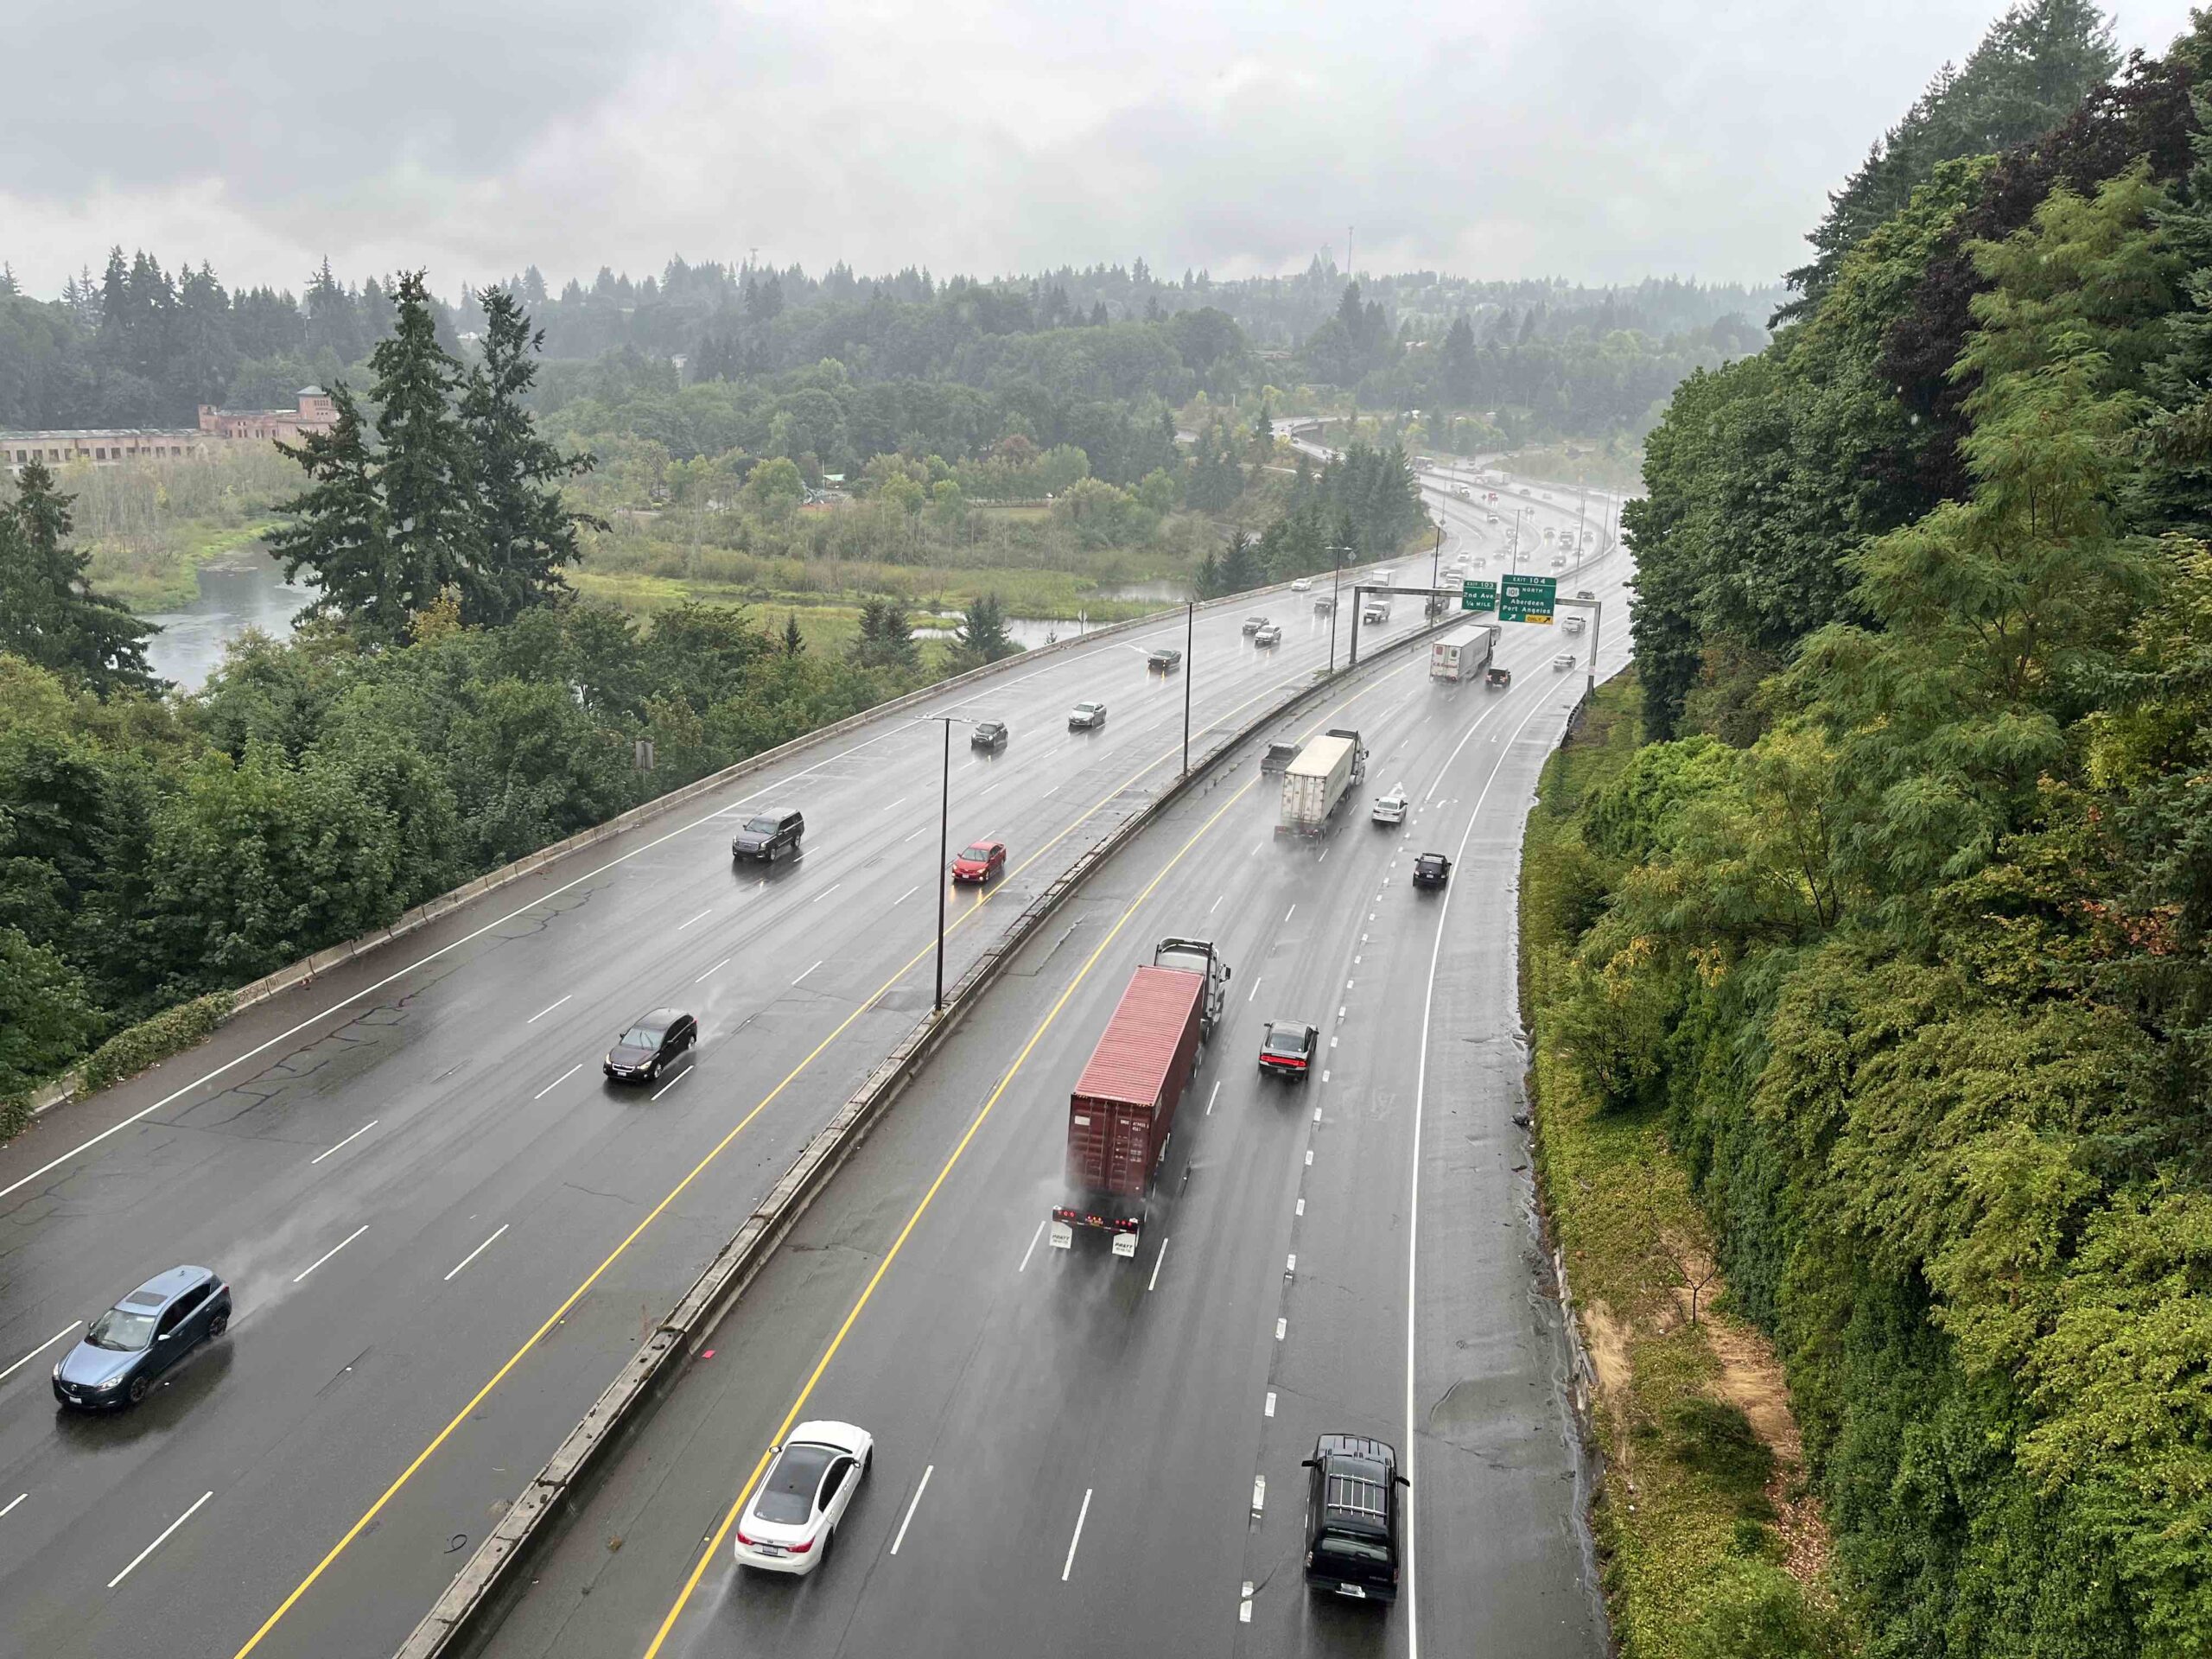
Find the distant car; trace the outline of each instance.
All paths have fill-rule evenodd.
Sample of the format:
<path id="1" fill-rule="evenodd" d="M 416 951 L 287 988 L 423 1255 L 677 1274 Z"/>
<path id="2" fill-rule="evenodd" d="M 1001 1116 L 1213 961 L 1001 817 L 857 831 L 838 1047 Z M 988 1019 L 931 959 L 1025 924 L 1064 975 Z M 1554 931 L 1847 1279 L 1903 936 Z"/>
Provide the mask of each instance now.
<path id="1" fill-rule="evenodd" d="M 1305 1520 L 1306 1541 L 1304 1576 L 1310 1590 L 1384 1604 L 1395 1601 L 1400 1580 L 1402 1506 L 1398 1491 L 1410 1483 L 1397 1471 L 1395 1448 L 1380 1440 L 1344 1434 L 1323 1434 L 1303 1466 L 1311 1471 Z"/>
<path id="2" fill-rule="evenodd" d="M 793 810 L 772 810 L 760 812 L 747 821 L 734 837 L 731 847 L 733 859 L 767 862 L 798 853 L 805 826 L 802 813 Z"/>
<path id="3" fill-rule="evenodd" d="M 1318 1048 L 1319 1029 L 1304 1022 L 1276 1020 L 1269 1022 L 1257 1063 L 1262 1072 L 1303 1081 L 1307 1076 Z"/>
<path id="4" fill-rule="evenodd" d="M 1491 524 L 1497 524 L 1501 523 L 1500 516 L 1497 512 L 1492 512 L 1488 515 L 1487 522 Z"/>
<path id="5" fill-rule="evenodd" d="M 846 1515 L 861 1482 L 873 1466 L 873 1438 L 866 1431 L 847 1423 L 815 1420 L 799 1425 L 774 1452 L 770 1466 L 734 1528 L 734 1549 L 738 1566 L 759 1571 L 802 1575 L 812 1573 L 830 1554 L 837 1527 Z"/>
<path id="6" fill-rule="evenodd" d="M 1336 603 L 1335 598 L 1330 594 L 1319 594 L 1313 601 L 1314 612 L 1320 614 L 1328 614 L 1334 610 Z"/>
<path id="7" fill-rule="evenodd" d="M 1281 626 L 1270 622 L 1255 632 L 1252 637 L 1255 645 L 1260 647 L 1272 647 L 1280 645 L 1281 638 Z"/>
<path id="8" fill-rule="evenodd" d="M 1412 884 L 1417 887 L 1441 887 L 1447 885 L 1452 863 L 1448 856 L 1440 853 L 1429 852 L 1419 855 L 1414 861 L 1412 874 Z"/>
<path id="9" fill-rule="evenodd" d="M 1485 678 L 1486 690 L 1500 690 L 1509 688 L 1512 680 L 1511 670 L 1501 666 L 1494 665 L 1488 669 Z"/>
<path id="10" fill-rule="evenodd" d="M 141 1403 L 162 1376 L 175 1366 L 198 1343 L 222 1336 L 232 1315 L 231 1287 L 213 1269 L 180 1265 L 150 1279 L 93 1321 L 84 1336 L 53 1368 L 52 1386 L 55 1399 L 65 1408 L 84 1410 L 120 1409 Z"/>
<path id="11" fill-rule="evenodd" d="M 1371 817 L 1373 823 L 1383 824 L 1402 824 L 1410 802 L 1408 791 L 1401 785 L 1376 798 L 1372 805 Z"/>
<path id="12" fill-rule="evenodd" d="M 1596 597 L 1594 591 L 1586 588 L 1578 589 L 1575 596 L 1581 600 L 1592 600 Z"/>
<path id="13" fill-rule="evenodd" d="M 1067 721 L 1070 731 L 1096 729 L 1103 726 L 1105 721 L 1107 711 L 1105 703 L 1095 701 L 1079 702 L 1070 712 Z"/>
<path id="14" fill-rule="evenodd" d="M 1268 625 L 1268 619 L 1262 615 L 1255 614 L 1246 617 L 1242 625 L 1242 632 L 1248 637 L 1254 635 L 1261 628 Z"/>
<path id="15" fill-rule="evenodd" d="M 1178 671 L 1181 665 L 1182 655 L 1179 650 L 1170 648 L 1157 648 L 1147 654 L 1147 665 L 1149 672 L 1167 674 Z"/>
<path id="16" fill-rule="evenodd" d="M 1274 741 L 1268 744 L 1262 757 L 1259 769 L 1263 776 L 1281 773 L 1300 752 L 1300 746 L 1294 742 Z"/>
<path id="17" fill-rule="evenodd" d="M 1585 620 L 1579 616 L 1567 616 L 1560 620 L 1560 626 L 1564 634 L 1571 636 L 1580 635 L 1585 630 L 1586 625 Z"/>
<path id="18" fill-rule="evenodd" d="M 665 1068 L 684 1052 L 696 1046 L 699 1035 L 697 1022 L 690 1014 L 672 1008 L 658 1008 L 640 1017 L 620 1035 L 603 1060 L 603 1071 L 610 1080 L 648 1083 L 657 1080 Z"/>
<path id="19" fill-rule="evenodd" d="M 998 841 L 982 841 L 971 844 L 953 860 L 950 874 L 955 882 L 974 882 L 979 885 L 986 884 L 995 876 L 1003 874 L 1007 857 L 1005 842 Z"/>
<path id="20" fill-rule="evenodd" d="M 1550 568 L 1554 572 L 1565 569 L 1568 562 L 1565 556 L 1554 555 L 1550 562 Z"/>
<path id="21" fill-rule="evenodd" d="M 1290 584 L 1291 591 L 1300 593 L 1307 592 L 1311 589 L 1312 582 L 1309 578 L 1301 577 L 1294 580 Z"/>
<path id="22" fill-rule="evenodd" d="M 1552 661 L 1555 671 L 1569 671 L 1575 668 L 1577 661 L 1576 654 L 1571 652 L 1558 653 Z"/>
<path id="23" fill-rule="evenodd" d="M 996 752 L 1006 747 L 1009 736 L 1009 728 L 1005 722 L 995 721 L 983 721 L 976 723 L 971 730 L 970 742 L 971 749 L 989 753 Z"/>

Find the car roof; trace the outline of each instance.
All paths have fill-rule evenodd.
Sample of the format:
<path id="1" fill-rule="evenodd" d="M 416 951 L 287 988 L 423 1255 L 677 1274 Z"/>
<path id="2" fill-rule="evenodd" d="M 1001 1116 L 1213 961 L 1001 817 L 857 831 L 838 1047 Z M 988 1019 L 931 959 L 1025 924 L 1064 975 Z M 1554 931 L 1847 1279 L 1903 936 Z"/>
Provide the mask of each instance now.
<path id="1" fill-rule="evenodd" d="M 1303 1033 L 1310 1036 L 1318 1034 L 1318 1028 L 1306 1022 L 1294 1020 L 1273 1020 L 1268 1022 L 1268 1029 L 1270 1036 L 1278 1032 Z"/>
<path id="2" fill-rule="evenodd" d="M 192 1265 L 181 1265 L 166 1270 L 146 1281 L 124 1299 L 120 1305 L 141 1310 L 149 1310 L 164 1305 L 183 1293 L 216 1276 L 210 1268 Z"/>

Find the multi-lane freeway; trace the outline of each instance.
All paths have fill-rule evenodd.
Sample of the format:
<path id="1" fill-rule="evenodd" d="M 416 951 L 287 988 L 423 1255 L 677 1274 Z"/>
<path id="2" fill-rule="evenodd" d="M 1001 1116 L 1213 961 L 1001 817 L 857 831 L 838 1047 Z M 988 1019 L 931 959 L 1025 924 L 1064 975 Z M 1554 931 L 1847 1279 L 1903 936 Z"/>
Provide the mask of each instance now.
<path id="1" fill-rule="evenodd" d="M 1182 641 L 1180 618 L 1039 659 L 823 745 L 517 884 L 237 1020 L 209 1043 L 105 1096 L 58 1110 L 0 1154 L 0 1566 L 7 1647 L 36 1654 L 175 1653 L 342 1655 L 390 1652 L 524 1479 L 805 1141 L 928 1002 L 938 881 L 939 713 L 1008 721 L 1014 737 L 1003 754 L 972 757 L 955 734 L 950 840 L 1000 836 L 1013 851 L 1002 884 L 953 896 L 949 978 L 1084 849 L 1141 804 L 1179 765 L 1184 682 L 1147 675 L 1144 649 Z M 155 1270 L 188 1260 L 216 1267 L 236 1289 L 237 1320 L 136 1412 L 98 1420 L 54 1412 L 46 1370 L 92 1315 Z M 1243 722 L 1328 660 L 1330 626 L 1298 594 L 1202 613 L 1189 663 L 1195 743 Z M 620 1025 L 658 1003 L 697 1013 L 704 1041 L 655 1090 L 616 1092 L 600 1080 L 597 1060 Z M 1525 671 L 1453 764 L 1466 766 L 1526 713 L 1529 725 L 1499 756 L 1535 756 L 1565 682 L 1529 672 L 1552 643 L 1509 628 L 1508 658 Z M 809 1225 L 831 1230 L 831 1249 L 791 1249 L 775 1271 L 843 1273 L 839 1229 L 866 1240 L 906 1199 L 856 1175 L 835 1187 Z M 1453 723 L 1433 716 L 1419 667 L 1392 666 L 1343 690 L 1402 725 L 1408 766 Z M 766 874 L 731 866 L 728 836 L 753 809 L 790 804 L 807 813 L 804 855 Z M 1255 928 L 1286 869 L 1211 840 L 1177 868 L 1265 882 L 1231 913 Z M 821 1310 L 756 1292 L 730 1319 L 733 1349 L 765 1363 L 784 1347 L 773 1320 Z M 918 1249 L 947 1305 L 991 1306 L 993 1262 Z M 973 1055 L 1065 960 L 1055 953 L 994 994 L 960 1052 Z M 988 1455 L 1003 1479 L 1046 1491 L 1050 1445 L 1015 1440 Z M 1504 893 L 1457 899 L 1504 950 Z M 1237 630 L 1247 607 L 1287 624 L 1281 647 L 1257 650 Z M 1078 1048 L 1080 985 L 1036 1056 Z M 733 1444 L 707 1470 L 733 1495 L 757 1446 Z M 1491 810 L 1509 848 L 1524 787 L 1502 778 Z M 1109 703 L 1102 731 L 1069 733 L 1064 711 L 1082 696 Z M 891 1433 L 873 1514 L 915 1446 Z M 937 1120 L 902 1103 L 884 1150 Z M 1183 813 L 1230 801 L 1243 779 L 1195 794 Z M 1402 605 L 1383 640 L 1417 626 L 1418 610 Z M 1377 843 L 1343 843 L 1344 878 Z M 1041 1402 L 1013 1415 L 1044 1434 Z M 1425 1157 L 1466 1152 L 1448 1131 Z M 670 1429 L 703 1391 L 685 1387 Z"/>

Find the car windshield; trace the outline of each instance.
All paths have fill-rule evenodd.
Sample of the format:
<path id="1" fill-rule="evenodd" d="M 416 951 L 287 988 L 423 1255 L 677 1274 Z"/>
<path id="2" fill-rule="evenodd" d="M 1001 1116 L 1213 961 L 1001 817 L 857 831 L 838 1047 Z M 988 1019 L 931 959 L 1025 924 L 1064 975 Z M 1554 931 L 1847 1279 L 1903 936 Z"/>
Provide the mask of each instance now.
<path id="1" fill-rule="evenodd" d="M 118 1351 L 138 1351 L 149 1346 L 156 1320 L 152 1314 L 130 1312 L 119 1307 L 111 1309 L 101 1315 L 89 1329 L 86 1339 L 95 1347 Z"/>
<path id="2" fill-rule="evenodd" d="M 659 1047 L 664 1034 L 664 1028 L 641 1024 L 632 1028 L 620 1039 L 620 1046 L 652 1049 Z"/>
<path id="3" fill-rule="evenodd" d="M 987 843 L 979 843 L 967 848 L 960 856 L 963 861 L 980 862 L 988 861 L 992 852 L 992 847 Z"/>
<path id="4" fill-rule="evenodd" d="M 828 1465 L 839 1453 L 833 1447 L 810 1443 L 786 1446 L 764 1484 L 754 1504 L 754 1513 L 763 1521 L 784 1524 L 803 1524 L 810 1517 L 814 1498 Z"/>
<path id="5" fill-rule="evenodd" d="M 767 817 L 760 817 L 748 821 L 743 827 L 745 833 L 763 834 L 773 834 L 779 827 L 778 819 Z"/>

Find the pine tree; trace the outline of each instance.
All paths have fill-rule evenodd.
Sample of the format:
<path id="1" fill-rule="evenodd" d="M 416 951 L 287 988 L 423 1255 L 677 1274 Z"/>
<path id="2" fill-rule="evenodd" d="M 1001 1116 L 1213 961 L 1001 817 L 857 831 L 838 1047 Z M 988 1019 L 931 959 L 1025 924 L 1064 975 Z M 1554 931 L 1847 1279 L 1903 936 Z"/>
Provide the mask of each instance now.
<path id="1" fill-rule="evenodd" d="M 782 652 L 787 659 L 796 659 L 805 651 L 805 643 L 797 621 L 795 611 L 787 612 L 786 625 L 782 636 Z"/>
<path id="2" fill-rule="evenodd" d="M 155 628 L 92 588 L 85 574 L 91 556 L 67 546 L 73 497 L 56 492 L 49 469 L 35 461 L 26 464 L 16 478 L 16 500 L 0 512 L 0 652 L 13 652 L 42 666 L 79 676 L 103 696 L 118 689 L 151 690 L 156 683 L 147 667 L 143 650 Z"/>
<path id="3" fill-rule="evenodd" d="M 517 300 L 503 288 L 491 288 L 481 296 L 486 325 L 481 360 L 469 370 L 460 406 L 474 522 L 463 559 L 463 620 L 471 626 L 504 624 L 524 609 L 567 591 L 562 570 L 580 557 L 577 532 L 582 524 L 605 531 L 605 521 L 564 507 L 556 481 L 589 471 L 594 461 L 590 454 L 565 455 L 538 434 L 524 401 L 537 370 L 533 356 L 542 346 L 543 331 L 533 332 Z"/>
<path id="4" fill-rule="evenodd" d="M 962 658 L 979 665 L 998 661 L 1019 649 L 1007 630 L 1003 607 L 995 594 L 987 593 L 976 597 L 965 609 L 963 621 L 956 632 L 956 644 Z"/>
<path id="5" fill-rule="evenodd" d="M 394 331 L 370 355 L 379 448 L 374 480 L 385 514 L 390 558 L 410 608 L 419 608 L 450 584 L 461 586 L 465 606 L 483 601 L 473 579 L 478 523 L 474 506 L 474 458 L 469 436 L 454 413 L 453 397 L 461 378 L 460 365 L 436 341 L 433 313 L 421 270 L 402 274 L 397 288 Z"/>
<path id="6" fill-rule="evenodd" d="M 329 431 L 303 434 L 300 444 L 276 446 L 306 471 L 310 480 L 307 491 L 277 508 L 289 520 L 267 538 L 271 552 L 284 562 L 288 581 L 307 569 L 320 590 L 305 613 L 338 616 L 368 639 L 389 643 L 406 638 L 411 615 L 437 598 L 438 586 L 422 588 L 410 582 L 392 548 L 389 519 L 358 404 L 349 389 L 340 381 L 331 388 L 337 418 Z"/>

